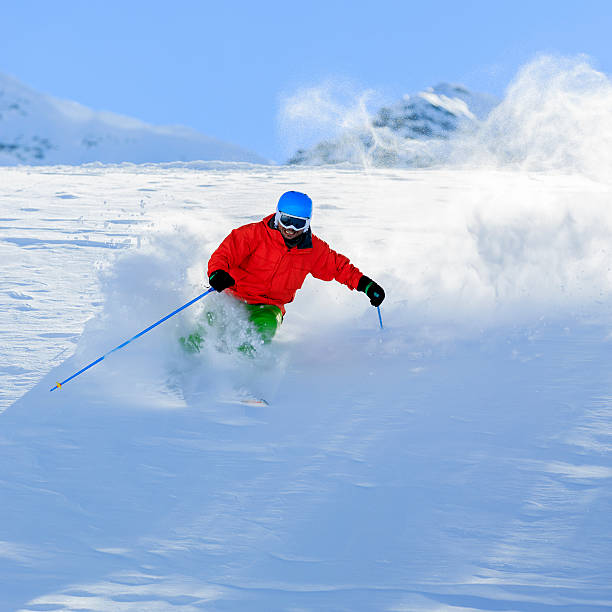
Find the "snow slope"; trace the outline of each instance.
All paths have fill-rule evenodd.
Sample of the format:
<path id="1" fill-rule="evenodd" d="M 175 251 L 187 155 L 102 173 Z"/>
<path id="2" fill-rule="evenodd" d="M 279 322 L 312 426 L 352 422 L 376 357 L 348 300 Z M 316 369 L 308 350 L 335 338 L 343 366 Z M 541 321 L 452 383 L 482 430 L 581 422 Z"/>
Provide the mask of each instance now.
<path id="1" fill-rule="evenodd" d="M 556 63 L 544 59 L 524 69 L 480 132 L 456 145 L 462 160 L 434 170 L 277 167 L 225 163 L 0 168 L 0 378 L 4 411 L 0 415 L 0 610 L 352 610 L 432 611 L 449 610 L 591 611 L 612 609 L 612 458 L 612 392 L 609 368 L 612 310 L 610 137 L 612 88 L 609 79 L 581 61 Z M 308 191 L 316 204 L 313 229 L 387 289 L 382 332 L 365 296 L 309 278 L 293 304 L 274 343 L 255 359 L 216 350 L 220 339 L 211 334 L 201 355 L 186 355 L 177 339 L 194 328 L 208 310 L 229 312 L 228 337 L 247 332 L 227 296 L 212 295 L 52 393 L 53 385 L 202 291 L 203 273 L 210 253 L 231 228 L 270 213 L 280 193 L 292 188 Z M 236 386 L 267 397 L 268 408 L 245 407 L 225 401 Z"/>
<path id="2" fill-rule="evenodd" d="M 285 168 L 220 164 L 4 168 L 0 252 L 2 264 L 0 370 L 6 409 L 0 416 L 0 610 L 441 610 L 602 611 L 612 608 L 611 488 L 612 392 L 609 366 L 612 293 L 610 183 L 567 171 L 531 173 L 518 169 L 376 170 Z M 206 307 L 223 307 L 225 296 L 212 295 L 51 394 L 52 385 L 201 292 L 207 256 L 231 228 L 271 212 L 279 194 L 292 187 L 310 193 L 316 205 L 313 229 L 387 289 L 383 332 L 366 298 L 336 284 L 307 279 L 273 345 L 253 361 L 209 348 L 196 357 L 183 354 L 176 339 L 194 326 Z M 272 405 L 253 409 L 222 401 L 235 384 L 266 395 Z"/>
<path id="3" fill-rule="evenodd" d="M 93 162 L 113 163 L 122 162 L 143 163 L 200 160 L 240 161 L 266 163 L 265 158 L 230 143 L 223 142 L 182 126 L 153 126 L 133 118 L 107 112 L 95 111 L 75 102 L 55 98 L 35 91 L 8 75 L 0 74 L 0 165 L 31 164 L 39 165 L 58 164 L 79 164 Z"/>

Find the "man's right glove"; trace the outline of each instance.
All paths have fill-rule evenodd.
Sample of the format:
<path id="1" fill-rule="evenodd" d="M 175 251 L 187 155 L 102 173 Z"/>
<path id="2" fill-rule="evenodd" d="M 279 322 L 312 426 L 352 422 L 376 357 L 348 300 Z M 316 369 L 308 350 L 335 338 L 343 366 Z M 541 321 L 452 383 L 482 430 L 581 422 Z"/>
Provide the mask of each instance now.
<path id="1" fill-rule="evenodd" d="M 371 304 L 376 307 L 380 306 L 385 297 L 385 292 L 381 286 L 367 276 L 363 275 L 360 279 L 357 288 L 357 290 L 365 293 L 370 299 Z"/>
<path id="2" fill-rule="evenodd" d="M 209 278 L 209 282 L 210 286 L 218 292 L 221 292 L 230 287 L 235 285 L 235 281 L 231 275 L 227 271 L 220 269 L 215 271 L 211 274 Z"/>

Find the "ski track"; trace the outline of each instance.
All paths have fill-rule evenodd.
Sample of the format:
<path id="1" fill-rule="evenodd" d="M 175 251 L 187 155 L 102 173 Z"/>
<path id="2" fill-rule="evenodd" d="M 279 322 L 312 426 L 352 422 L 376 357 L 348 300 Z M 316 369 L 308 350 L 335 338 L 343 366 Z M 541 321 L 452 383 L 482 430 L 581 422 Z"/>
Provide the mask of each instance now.
<path id="1" fill-rule="evenodd" d="M 4 411 L 0 417 L 0 610 L 449 610 L 592 611 L 612 609 L 611 488 L 612 394 L 608 364 L 609 292 L 602 238 L 611 227 L 608 187 L 570 176 L 520 176 L 489 171 L 359 171 L 255 167 L 99 166 L 78 168 L 0 169 L 7 186 L 1 200 L 0 256 L 2 260 L 0 374 Z M 50 395 L 52 385 L 200 292 L 206 256 L 233 226 L 261 218 L 283 190 L 300 185 L 320 202 L 315 228 L 387 289 L 383 332 L 365 297 L 309 280 L 293 305 L 267 360 L 253 364 L 209 353 L 187 358 L 177 350 L 175 339 L 193 324 L 201 306 L 167 323 Z M 218 393 L 236 378 L 267 391 L 271 406 L 254 408 L 218 402 Z"/>

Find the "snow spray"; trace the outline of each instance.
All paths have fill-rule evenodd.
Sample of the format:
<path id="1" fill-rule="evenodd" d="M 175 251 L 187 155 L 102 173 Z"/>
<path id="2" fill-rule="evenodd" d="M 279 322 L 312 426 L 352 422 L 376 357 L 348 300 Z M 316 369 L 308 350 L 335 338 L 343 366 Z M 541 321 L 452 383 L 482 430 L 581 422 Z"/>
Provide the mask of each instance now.
<path id="1" fill-rule="evenodd" d="M 472 135 L 454 140 L 454 151 L 449 160 L 472 165 L 492 165 L 501 168 L 513 168 L 523 171 L 558 171 L 582 174 L 596 180 L 609 182 L 612 163 L 612 81 L 609 76 L 593 68 L 586 56 L 562 57 L 543 55 L 524 66 L 507 89 L 503 100 Z"/>
<path id="2" fill-rule="evenodd" d="M 106 353 L 66 379 L 61 382 L 57 382 L 55 386 L 50 389 L 50 391 L 60 388 L 65 384 L 82 373 L 99 363 L 109 355 L 124 347 L 133 341 L 142 336 L 170 318 L 193 304 L 212 292 L 215 289 L 211 288 L 210 289 L 193 299 L 156 322 L 132 337 Z"/>
<path id="3" fill-rule="evenodd" d="M 508 87 L 501 103 L 486 94 L 468 92 L 464 107 L 450 108 L 449 103 L 462 104 L 456 93 L 444 91 L 450 87 L 443 83 L 428 91 L 409 96 L 391 106 L 380 107 L 381 95 L 373 91 L 355 92 L 343 83 L 327 82 L 317 87 L 305 88 L 283 100 L 279 120 L 289 150 L 296 151 L 289 162 L 316 165 L 344 162 L 365 168 L 380 167 L 484 167 L 525 171 L 558 171 L 582 174 L 596 180 L 609 182 L 612 163 L 612 81 L 608 75 L 595 69 L 587 56 L 566 57 L 542 54 L 522 67 Z M 391 129 L 380 117 L 391 108 L 402 117 L 401 108 L 406 116 L 406 130 L 411 124 L 410 113 L 426 118 L 430 112 L 423 105 L 424 100 L 431 102 L 431 108 L 449 108 L 458 118 L 456 129 L 449 132 L 412 137 L 400 129 Z M 458 120 L 463 116 L 472 119 L 464 122 Z"/>

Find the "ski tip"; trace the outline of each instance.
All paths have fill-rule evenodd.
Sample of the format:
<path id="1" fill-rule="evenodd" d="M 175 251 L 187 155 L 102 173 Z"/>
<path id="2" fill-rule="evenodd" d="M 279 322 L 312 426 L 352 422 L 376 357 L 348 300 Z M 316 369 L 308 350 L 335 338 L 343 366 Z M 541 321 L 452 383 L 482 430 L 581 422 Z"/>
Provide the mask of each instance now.
<path id="1" fill-rule="evenodd" d="M 269 404 L 265 399 L 259 398 L 246 398 L 239 401 L 244 405 L 253 406 L 268 406 Z"/>
<path id="2" fill-rule="evenodd" d="M 219 400 L 224 403 L 233 404 L 244 405 L 242 406 L 262 407 L 269 406 L 269 404 L 266 400 L 262 398 L 244 397 L 227 397 Z"/>

